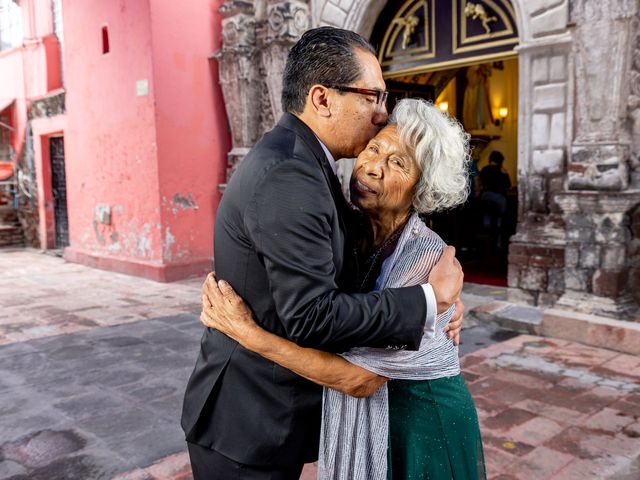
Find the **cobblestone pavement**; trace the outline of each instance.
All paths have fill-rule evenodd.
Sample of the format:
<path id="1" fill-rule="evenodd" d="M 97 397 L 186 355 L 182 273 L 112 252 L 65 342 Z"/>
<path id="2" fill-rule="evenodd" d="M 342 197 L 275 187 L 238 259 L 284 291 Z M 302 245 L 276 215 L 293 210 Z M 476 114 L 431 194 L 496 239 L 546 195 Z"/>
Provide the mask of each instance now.
<path id="1" fill-rule="evenodd" d="M 190 479 L 190 471 L 179 420 L 183 390 L 196 357 L 201 330 L 196 317 L 200 280 L 163 284 L 66 263 L 60 259 L 28 250 L 0 250 L 0 420 L 0 479 L 70 480 L 105 479 L 129 480 Z M 514 333 L 468 320 L 461 347 L 465 375 L 477 404 L 483 434 L 489 479 L 640 479 L 640 358 L 570 342 Z M 500 298 L 504 291 L 468 285 L 466 299 L 467 308 Z M 306 467 L 302 479 L 314 478 L 315 466 Z"/>

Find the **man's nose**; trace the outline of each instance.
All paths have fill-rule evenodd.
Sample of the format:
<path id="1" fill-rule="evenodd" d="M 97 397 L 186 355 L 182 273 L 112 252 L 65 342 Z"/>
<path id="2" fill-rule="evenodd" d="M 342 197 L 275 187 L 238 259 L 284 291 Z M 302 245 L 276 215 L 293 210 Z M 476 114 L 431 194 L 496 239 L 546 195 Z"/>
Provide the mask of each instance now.
<path id="1" fill-rule="evenodd" d="M 377 126 L 383 128 L 388 122 L 389 115 L 385 103 L 381 105 L 376 107 L 373 118 L 373 123 Z"/>

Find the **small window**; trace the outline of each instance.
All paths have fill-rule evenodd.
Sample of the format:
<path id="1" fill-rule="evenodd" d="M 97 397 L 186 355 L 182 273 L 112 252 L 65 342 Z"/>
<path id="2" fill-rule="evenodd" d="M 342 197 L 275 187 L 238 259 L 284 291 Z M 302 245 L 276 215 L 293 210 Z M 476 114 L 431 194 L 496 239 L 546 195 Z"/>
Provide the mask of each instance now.
<path id="1" fill-rule="evenodd" d="M 102 53 L 105 54 L 109 53 L 110 49 L 109 42 L 109 38 L 108 27 L 103 25 L 102 30 Z"/>

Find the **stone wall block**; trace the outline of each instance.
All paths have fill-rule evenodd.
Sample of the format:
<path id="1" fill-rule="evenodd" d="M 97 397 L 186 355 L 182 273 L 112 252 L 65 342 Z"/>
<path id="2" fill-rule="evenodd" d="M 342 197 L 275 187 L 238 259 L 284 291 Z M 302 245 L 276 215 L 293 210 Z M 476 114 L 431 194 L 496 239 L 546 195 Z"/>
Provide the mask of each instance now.
<path id="1" fill-rule="evenodd" d="M 545 114 L 533 114 L 532 129 L 532 143 L 535 148 L 544 149 L 548 147 L 549 143 L 549 136 L 550 132 L 549 127 L 549 115 Z"/>
<path id="2" fill-rule="evenodd" d="M 535 175 L 530 175 L 527 179 L 528 186 L 527 193 L 530 203 L 529 209 L 535 213 L 547 213 L 548 210 L 547 205 L 547 198 L 544 180 L 541 176 Z"/>
<path id="3" fill-rule="evenodd" d="M 631 232 L 627 226 L 623 213 L 612 213 L 599 216 L 595 230 L 595 240 L 599 243 L 603 244 L 614 243 L 628 243 L 631 239 Z"/>
<path id="4" fill-rule="evenodd" d="M 555 195 L 564 191 L 564 175 L 549 178 L 548 183 L 548 193 L 550 200 L 550 208 L 551 212 L 558 214 L 562 214 L 562 210 L 558 204 L 555 199 Z"/>
<path id="5" fill-rule="evenodd" d="M 565 55 L 559 55 L 549 58 L 549 78 L 551 82 L 559 82 L 567 80 L 567 59 Z"/>
<path id="6" fill-rule="evenodd" d="M 601 266 L 605 269 L 618 270 L 624 267 L 627 260 L 627 253 L 624 245 L 608 244 L 602 246 L 601 259 Z"/>
<path id="7" fill-rule="evenodd" d="M 566 139 L 565 126 L 565 113 L 554 113 L 551 118 L 550 134 L 550 138 L 549 142 L 551 147 L 564 147 L 567 143 Z"/>
<path id="8" fill-rule="evenodd" d="M 626 189 L 629 182 L 629 171 L 627 162 L 628 156 L 628 151 L 626 147 L 621 145 L 575 144 L 571 148 L 571 161 L 568 166 L 568 187 L 572 190 L 594 190 L 617 191 Z"/>
<path id="9" fill-rule="evenodd" d="M 560 149 L 551 149 L 549 150 L 535 150 L 533 153 L 533 172 L 540 174 L 556 174 L 564 172 L 564 151 Z"/>
<path id="10" fill-rule="evenodd" d="M 546 307 L 550 307 L 555 305 L 557 301 L 561 294 L 558 294 L 546 292 L 542 292 L 538 294 L 537 306 Z"/>
<path id="11" fill-rule="evenodd" d="M 544 84 L 548 83 L 549 79 L 549 64 L 548 57 L 544 56 L 535 57 L 532 61 L 531 69 L 532 79 L 534 85 L 540 84 Z"/>
<path id="12" fill-rule="evenodd" d="M 520 278 L 521 266 L 509 263 L 508 268 L 508 276 L 507 274 L 508 285 L 511 287 L 516 287 L 516 288 L 520 286 Z"/>
<path id="13" fill-rule="evenodd" d="M 346 12 L 333 3 L 326 3 L 321 16 L 321 22 L 324 24 L 330 25 L 338 27 L 343 27 L 346 17 Z"/>
<path id="14" fill-rule="evenodd" d="M 577 214 L 574 213 L 565 215 L 565 224 L 568 230 L 585 228 L 583 229 L 591 229 L 595 228 L 594 220 L 593 220 L 588 216 L 581 214 Z"/>
<path id="15" fill-rule="evenodd" d="M 566 100 L 566 90 L 564 82 L 557 84 L 553 84 L 537 86 L 534 87 L 533 96 L 533 103 L 534 111 L 538 112 L 552 110 L 561 110 L 565 108 Z"/>
<path id="16" fill-rule="evenodd" d="M 626 291 L 629 278 L 627 270 L 612 270 L 602 269 L 597 271 L 596 271 L 593 277 L 593 293 L 600 296 L 611 297 L 618 297 Z"/>
<path id="17" fill-rule="evenodd" d="M 587 245 L 583 245 L 580 249 L 580 257 L 579 266 L 583 268 L 590 268 L 595 269 L 600 267 L 600 247 L 595 244 L 589 244 Z"/>
<path id="18" fill-rule="evenodd" d="M 550 9 L 532 18 L 530 24 L 533 37 L 539 37 L 559 33 L 566 29 L 568 21 L 568 6 L 566 0 L 561 2 L 553 2 L 559 5 L 558 6 Z M 528 0 L 527 4 L 536 2 L 529 2 Z"/>
<path id="19" fill-rule="evenodd" d="M 542 291 L 546 291 L 547 281 L 547 270 L 543 268 L 531 267 L 521 269 L 520 280 L 520 287 L 527 290 Z"/>
<path id="20" fill-rule="evenodd" d="M 563 293 L 565 289 L 565 283 L 564 268 L 553 268 L 548 270 L 547 275 L 548 276 L 547 283 L 547 292 L 550 293 L 559 295 Z"/>
<path id="21" fill-rule="evenodd" d="M 529 261 L 529 257 L 525 255 L 517 255 L 509 254 L 508 258 L 508 262 L 510 266 L 511 264 L 515 265 L 528 265 Z"/>
<path id="22" fill-rule="evenodd" d="M 547 10 L 551 9 L 560 5 L 565 2 L 562 0 L 528 0 L 522 4 L 524 4 L 527 12 L 530 16 L 534 16 L 539 15 Z"/>
<path id="23" fill-rule="evenodd" d="M 574 245 L 568 245 L 565 249 L 565 259 L 564 259 L 566 267 L 577 267 L 579 260 L 579 250 L 578 246 Z"/>
<path id="24" fill-rule="evenodd" d="M 573 268 L 565 268 L 565 285 L 566 289 L 591 293 L 591 281 L 592 271 L 588 270 Z"/>

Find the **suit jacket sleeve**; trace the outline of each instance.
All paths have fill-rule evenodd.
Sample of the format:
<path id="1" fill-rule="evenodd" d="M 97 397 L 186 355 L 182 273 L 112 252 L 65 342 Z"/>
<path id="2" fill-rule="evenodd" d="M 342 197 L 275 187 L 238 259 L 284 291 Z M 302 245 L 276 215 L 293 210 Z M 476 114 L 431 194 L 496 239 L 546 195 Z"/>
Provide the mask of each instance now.
<path id="1" fill-rule="evenodd" d="M 332 351 L 342 351 L 357 346 L 418 348 L 426 315 L 426 302 L 422 288 L 418 286 L 363 294 L 347 294 L 339 291 L 336 281 L 337 275 L 332 244 L 332 219 L 336 214 L 335 205 L 319 192 L 329 192 L 326 180 L 311 164 L 295 160 L 279 163 L 267 173 L 248 206 L 244 217 L 245 227 L 264 263 L 277 313 L 284 326 L 288 337 L 300 345 Z"/>

